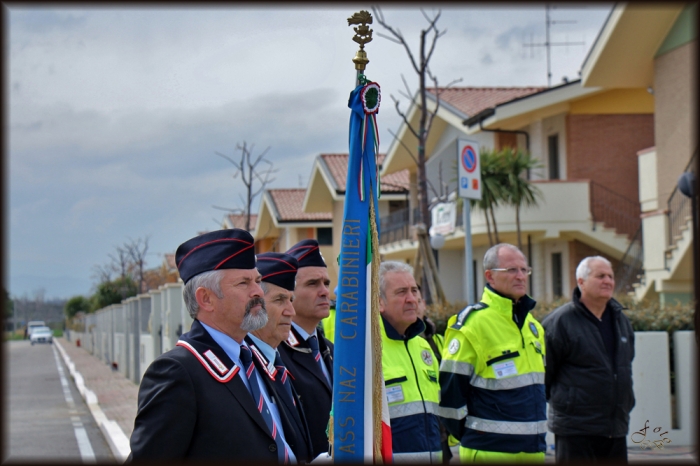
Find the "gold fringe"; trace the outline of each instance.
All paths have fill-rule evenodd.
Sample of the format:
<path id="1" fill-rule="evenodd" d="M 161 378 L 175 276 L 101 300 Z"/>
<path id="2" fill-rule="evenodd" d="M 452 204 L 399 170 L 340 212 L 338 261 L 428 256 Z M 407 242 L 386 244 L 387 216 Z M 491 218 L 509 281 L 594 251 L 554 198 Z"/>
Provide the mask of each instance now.
<path id="1" fill-rule="evenodd" d="M 379 307 L 379 272 L 380 258 L 374 198 L 370 196 L 370 218 L 372 257 L 371 268 L 371 330 L 373 374 L 372 386 L 373 390 L 372 406 L 373 410 L 374 452 L 375 463 L 385 463 L 381 454 L 382 440 L 382 397 L 384 380 L 382 366 L 382 344 Z"/>

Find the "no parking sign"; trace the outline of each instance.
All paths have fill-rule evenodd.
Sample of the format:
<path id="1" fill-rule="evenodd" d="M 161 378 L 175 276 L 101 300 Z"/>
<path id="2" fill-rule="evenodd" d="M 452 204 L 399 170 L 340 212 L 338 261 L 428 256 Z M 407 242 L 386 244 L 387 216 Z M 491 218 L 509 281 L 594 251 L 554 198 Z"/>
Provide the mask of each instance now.
<path id="1" fill-rule="evenodd" d="M 458 165 L 459 197 L 471 199 L 481 199 L 481 183 L 479 153 L 479 143 L 461 139 L 458 142 Z"/>

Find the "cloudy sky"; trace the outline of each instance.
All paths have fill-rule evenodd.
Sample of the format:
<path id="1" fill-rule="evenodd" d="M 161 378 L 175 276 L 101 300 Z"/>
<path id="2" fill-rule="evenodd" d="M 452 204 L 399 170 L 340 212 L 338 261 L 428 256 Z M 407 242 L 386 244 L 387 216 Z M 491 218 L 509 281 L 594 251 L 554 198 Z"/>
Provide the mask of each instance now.
<path id="1" fill-rule="evenodd" d="M 234 167 L 215 152 L 238 158 L 237 143 L 255 144 L 255 154 L 269 146 L 268 158 L 278 170 L 273 188 L 306 187 L 314 158 L 322 152 L 346 152 L 349 112 L 346 99 L 355 82 L 352 58 L 357 48 L 346 19 L 360 9 L 371 10 L 371 5 L 347 4 L 337 8 L 295 7 L 137 8 L 7 8 L 8 70 L 5 93 L 9 97 L 7 238 L 5 259 L 7 287 L 12 297 L 30 296 L 43 289 L 47 298 L 64 298 L 93 292 L 95 266 L 109 264 L 109 254 L 130 239 L 149 238 L 148 266 L 158 266 L 166 254 L 199 231 L 215 229 L 226 213 L 212 206 L 239 207 L 242 184 L 232 178 Z M 545 5 L 532 3 L 511 6 L 443 8 L 437 27 L 448 32 L 440 38 L 430 66 L 442 85 L 461 78 L 460 86 L 547 86 L 546 48 L 524 46 L 545 41 Z M 555 46 L 551 50 L 552 85 L 577 78 L 583 62 L 613 4 L 563 4 L 550 11 L 552 21 L 570 21 L 551 25 L 551 42 L 582 42 L 586 45 Z M 381 85 L 384 105 L 379 116 L 381 151 L 387 150 L 399 122 L 390 95 L 400 98 L 402 73 L 414 92 L 418 82 L 403 48 L 377 35 L 384 29 L 374 21 L 375 39 L 366 46 L 370 63 L 365 74 Z M 416 5 L 409 8 L 384 7 L 385 20 L 401 30 L 416 54 L 421 29 L 428 24 Z"/>

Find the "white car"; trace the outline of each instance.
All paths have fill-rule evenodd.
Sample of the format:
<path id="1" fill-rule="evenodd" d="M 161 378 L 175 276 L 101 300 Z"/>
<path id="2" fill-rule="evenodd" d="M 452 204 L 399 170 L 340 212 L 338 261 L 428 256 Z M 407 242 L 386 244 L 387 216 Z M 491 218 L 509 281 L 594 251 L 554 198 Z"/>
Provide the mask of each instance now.
<path id="1" fill-rule="evenodd" d="M 34 345 L 36 343 L 44 343 L 48 342 L 48 343 L 52 344 L 53 336 L 53 332 L 47 325 L 42 327 L 35 327 L 32 332 L 30 339 L 31 345 Z"/>
<path id="2" fill-rule="evenodd" d="M 46 327 L 46 325 L 44 321 L 29 321 L 27 325 L 27 337 L 31 337 L 33 331 L 37 328 L 42 327 Z"/>

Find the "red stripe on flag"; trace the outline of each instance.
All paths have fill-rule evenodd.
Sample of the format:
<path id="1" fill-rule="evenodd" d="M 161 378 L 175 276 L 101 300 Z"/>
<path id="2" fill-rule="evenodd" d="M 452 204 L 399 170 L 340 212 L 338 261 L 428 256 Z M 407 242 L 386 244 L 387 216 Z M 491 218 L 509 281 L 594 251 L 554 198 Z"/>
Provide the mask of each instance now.
<path id="1" fill-rule="evenodd" d="M 391 427 L 384 422 L 381 423 L 382 435 L 382 442 L 381 451 L 384 463 L 393 463 L 392 450 L 392 442 Z"/>

